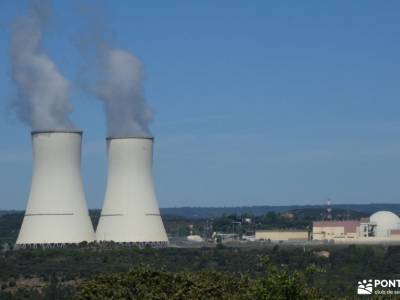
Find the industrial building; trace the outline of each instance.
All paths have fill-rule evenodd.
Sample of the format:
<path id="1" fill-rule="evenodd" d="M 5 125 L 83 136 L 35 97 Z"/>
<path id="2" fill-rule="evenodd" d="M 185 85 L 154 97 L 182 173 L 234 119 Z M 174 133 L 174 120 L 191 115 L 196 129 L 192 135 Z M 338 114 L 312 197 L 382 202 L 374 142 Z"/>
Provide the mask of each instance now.
<path id="1" fill-rule="evenodd" d="M 313 240 L 321 240 L 342 239 L 356 239 L 359 235 L 359 231 L 360 221 L 352 220 L 346 221 L 313 221 Z"/>
<path id="2" fill-rule="evenodd" d="M 313 240 L 331 240 L 337 242 L 383 242 L 400 241 L 400 218 L 394 213 L 387 211 L 380 211 L 373 214 L 368 218 L 362 218 L 361 220 L 333 221 L 317 221 L 313 222 Z"/>
<path id="3" fill-rule="evenodd" d="M 55 247 L 66 244 L 76 244 L 84 241 L 90 242 L 95 240 L 95 236 L 85 199 L 80 171 L 81 153 L 81 140 L 82 132 L 76 131 L 40 131 L 32 133 L 33 159 L 33 167 L 32 180 L 29 198 L 22 225 L 16 243 L 18 247 L 35 247 L 39 245 L 46 247 Z"/>
<path id="4" fill-rule="evenodd" d="M 263 240 L 275 242 L 284 241 L 305 241 L 309 240 L 309 233 L 308 231 L 296 230 L 257 230 L 255 233 L 255 240 Z"/>
<path id="5" fill-rule="evenodd" d="M 96 237 L 97 241 L 111 241 L 119 243 L 125 243 L 137 245 L 149 245 L 159 247 L 168 246 L 168 238 L 161 217 L 155 194 L 152 172 L 153 138 L 147 137 L 130 137 L 128 138 L 107 138 L 108 164 L 108 175 L 106 191 L 104 202 L 96 233 Z"/>
<path id="6" fill-rule="evenodd" d="M 368 218 L 363 218 L 359 220 L 339 220 L 313 221 L 312 233 L 305 230 L 257 230 L 255 233 L 255 240 L 261 240 L 275 242 L 289 242 L 313 240 L 316 241 L 326 241 L 338 243 L 369 243 L 392 242 L 400 242 L 400 217 L 393 213 L 388 211 L 380 211 L 373 214 Z"/>

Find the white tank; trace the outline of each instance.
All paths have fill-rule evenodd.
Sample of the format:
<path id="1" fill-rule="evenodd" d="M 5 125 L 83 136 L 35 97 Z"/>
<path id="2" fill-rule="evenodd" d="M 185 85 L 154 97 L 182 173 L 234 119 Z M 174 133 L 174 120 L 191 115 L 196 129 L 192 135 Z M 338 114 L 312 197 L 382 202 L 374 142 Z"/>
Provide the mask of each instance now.
<path id="1" fill-rule="evenodd" d="M 17 245 L 56 244 L 79 243 L 85 241 L 90 242 L 95 240 L 94 230 L 89 216 L 84 194 L 80 170 L 81 152 L 81 140 L 82 132 L 76 131 L 41 131 L 32 133 L 33 155 L 33 170 L 30 194 L 22 225 L 17 241 Z"/>
<path id="2" fill-rule="evenodd" d="M 376 236 L 379 237 L 390 237 L 390 231 L 393 229 L 400 229 L 400 218 L 395 214 L 391 212 L 387 211 L 378 211 L 370 216 L 370 222 L 376 224 Z"/>
<path id="3" fill-rule="evenodd" d="M 120 243 L 149 244 L 155 246 L 165 246 L 169 243 L 160 214 L 157 202 L 154 188 L 152 172 L 153 138 L 130 137 L 128 138 L 107 138 L 108 162 L 108 177 L 105 198 L 96 233 L 96 239 L 99 241 L 112 241 Z"/>

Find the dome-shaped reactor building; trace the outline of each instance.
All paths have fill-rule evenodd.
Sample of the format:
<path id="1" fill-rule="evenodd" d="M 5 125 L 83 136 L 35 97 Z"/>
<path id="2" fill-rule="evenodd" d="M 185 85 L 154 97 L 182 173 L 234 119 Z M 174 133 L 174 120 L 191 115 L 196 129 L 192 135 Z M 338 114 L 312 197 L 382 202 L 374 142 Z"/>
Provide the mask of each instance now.
<path id="1" fill-rule="evenodd" d="M 157 202 L 154 188 L 152 172 L 153 138 L 139 137 L 129 137 L 127 138 L 107 138 L 108 164 L 108 174 L 106 192 L 101 214 L 96 232 L 96 237 L 97 241 L 103 241 L 132 244 L 140 246 L 148 245 L 156 247 L 163 247 L 168 245 L 168 240 L 160 214 Z"/>
<path id="2" fill-rule="evenodd" d="M 81 141 L 82 131 L 39 131 L 32 133 L 33 157 L 33 170 L 30 194 L 22 225 L 16 243 L 18 247 L 33 246 L 59 246 L 65 244 L 76 244 L 84 241 L 89 242 L 94 241 L 95 236 L 92 224 L 89 216 L 83 189 L 80 169 L 81 155 Z"/>
<path id="3" fill-rule="evenodd" d="M 369 220 L 372 224 L 376 225 L 375 234 L 375 236 L 379 238 L 383 238 L 390 237 L 391 235 L 391 231 L 400 229 L 400 218 L 395 214 L 391 212 L 387 211 L 378 211 L 370 216 Z"/>

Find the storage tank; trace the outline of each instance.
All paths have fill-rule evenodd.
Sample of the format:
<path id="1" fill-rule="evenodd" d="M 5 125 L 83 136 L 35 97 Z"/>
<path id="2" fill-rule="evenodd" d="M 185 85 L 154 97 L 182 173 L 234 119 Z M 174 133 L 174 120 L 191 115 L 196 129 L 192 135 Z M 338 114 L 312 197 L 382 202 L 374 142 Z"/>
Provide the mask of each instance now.
<path id="1" fill-rule="evenodd" d="M 96 237 L 97 241 L 113 241 L 119 243 L 127 243 L 139 245 L 149 245 L 157 247 L 168 246 L 168 240 L 161 217 L 155 194 L 152 172 L 153 146 L 153 138 L 149 137 L 125 137 L 123 138 L 107 138 L 108 164 L 108 175 L 106 191 L 104 202 L 96 233 Z"/>
<path id="2" fill-rule="evenodd" d="M 80 170 L 81 154 L 81 143 L 82 131 L 37 131 L 32 133 L 33 159 L 33 168 L 31 188 L 27 206 L 16 244 L 22 246 L 45 245 L 52 246 L 66 244 L 76 244 L 84 241 L 90 242 L 95 240 L 94 230 L 90 219 L 84 194 Z"/>

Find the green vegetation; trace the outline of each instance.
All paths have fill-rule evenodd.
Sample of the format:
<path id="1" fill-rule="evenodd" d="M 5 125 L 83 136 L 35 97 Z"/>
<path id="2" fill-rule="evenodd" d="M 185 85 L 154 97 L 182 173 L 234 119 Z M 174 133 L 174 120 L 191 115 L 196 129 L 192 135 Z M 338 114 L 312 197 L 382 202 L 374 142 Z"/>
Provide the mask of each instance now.
<path id="1" fill-rule="evenodd" d="M 144 271 L 139 267 L 144 265 L 163 278 L 177 277 L 189 286 L 196 276 L 202 276 L 204 282 L 217 280 L 211 276 L 225 278 L 238 277 L 249 281 L 253 292 L 257 285 L 262 290 L 262 281 L 266 277 L 265 264 L 260 264 L 260 258 L 269 257 L 268 266 L 280 278 L 304 281 L 308 292 L 323 290 L 325 295 L 331 299 L 341 296 L 354 297 L 357 280 L 368 278 L 398 278 L 400 267 L 400 247 L 396 246 L 387 247 L 381 246 L 323 246 L 307 249 L 300 247 L 276 245 L 264 248 L 244 249 L 225 247 L 190 249 L 186 248 L 146 249 L 103 249 L 95 247 L 72 248 L 60 249 L 7 251 L 0 256 L 0 299 L 54 299 L 42 296 L 48 294 L 73 295 L 76 288 L 80 291 L 90 283 L 97 284 L 101 278 L 107 278 L 111 280 L 120 276 L 122 281 L 130 282 L 139 273 L 129 273 L 131 269 Z M 40 290 L 42 298 L 16 297 L 31 289 L 36 290 L 29 295 L 36 295 Z M 305 270 L 315 270 L 314 276 Z M 59 296 L 56 299 L 70 299 Z M 89 280 L 86 285 L 82 280 Z M 219 287 L 226 290 L 230 287 Z M 198 289 L 197 285 L 190 288 Z M 208 273 L 211 277 L 207 278 Z"/>
<path id="2" fill-rule="evenodd" d="M 280 270 L 269 262 L 268 256 L 263 258 L 266 269 L 263 275 L 256 279 L 251 279 L 248 275 L 216 272 L 198 272 L 174 273 L 154 270 L 147 267 L 141 267 L 133 269 L 126 273 L 122 273 L 101 275 L 80 285 L 75 296 L 76 300 L 120 299 L 243 299 L 323 299 L 322 295 L 314 288 L 307 285 L 305 275 L 300 272 L 289 272 L 287 268 Z"/>
<path id="3" fill-rule="evenodd" d="M 235 214 L 239 215 L 248 213 L 256 216 L 263 215 L 271 211 L 278 213 L 282 213 L 297 210 L 324 210 L 324 207 L 320 205 L 295 205 L 291 206 L 255 206 L 233 207 L 189 207 L 167 208 L 161 208 L 161 213 L 163 216 L 168 215 L 181 216 L 190 219 L 194 219 L 198 218 L 202 219 L 213 218 L 217 218 L 223 215 L 230 215 Z M 400 204 L 393 203 L 391 204 L 377 203 L 375 204 L 338 204 L 332 206 L 333 212 L 342 210 L 343 211 L 361 212 L 367 215 L 370 215 L 377 211 L 384 210 L 391 211 L 396 213 L 400 213 Z"/>
<path id="4" fill-rule="evenodd" d="M 0 249 L 1 251 L 1 246 L 3 243 L 7 243 L 14 244 L 18 234 L 23 218 L 23 214 L 21 213 L 11 213 L 13 214 L 8 214 L 0 215 Z"/>

